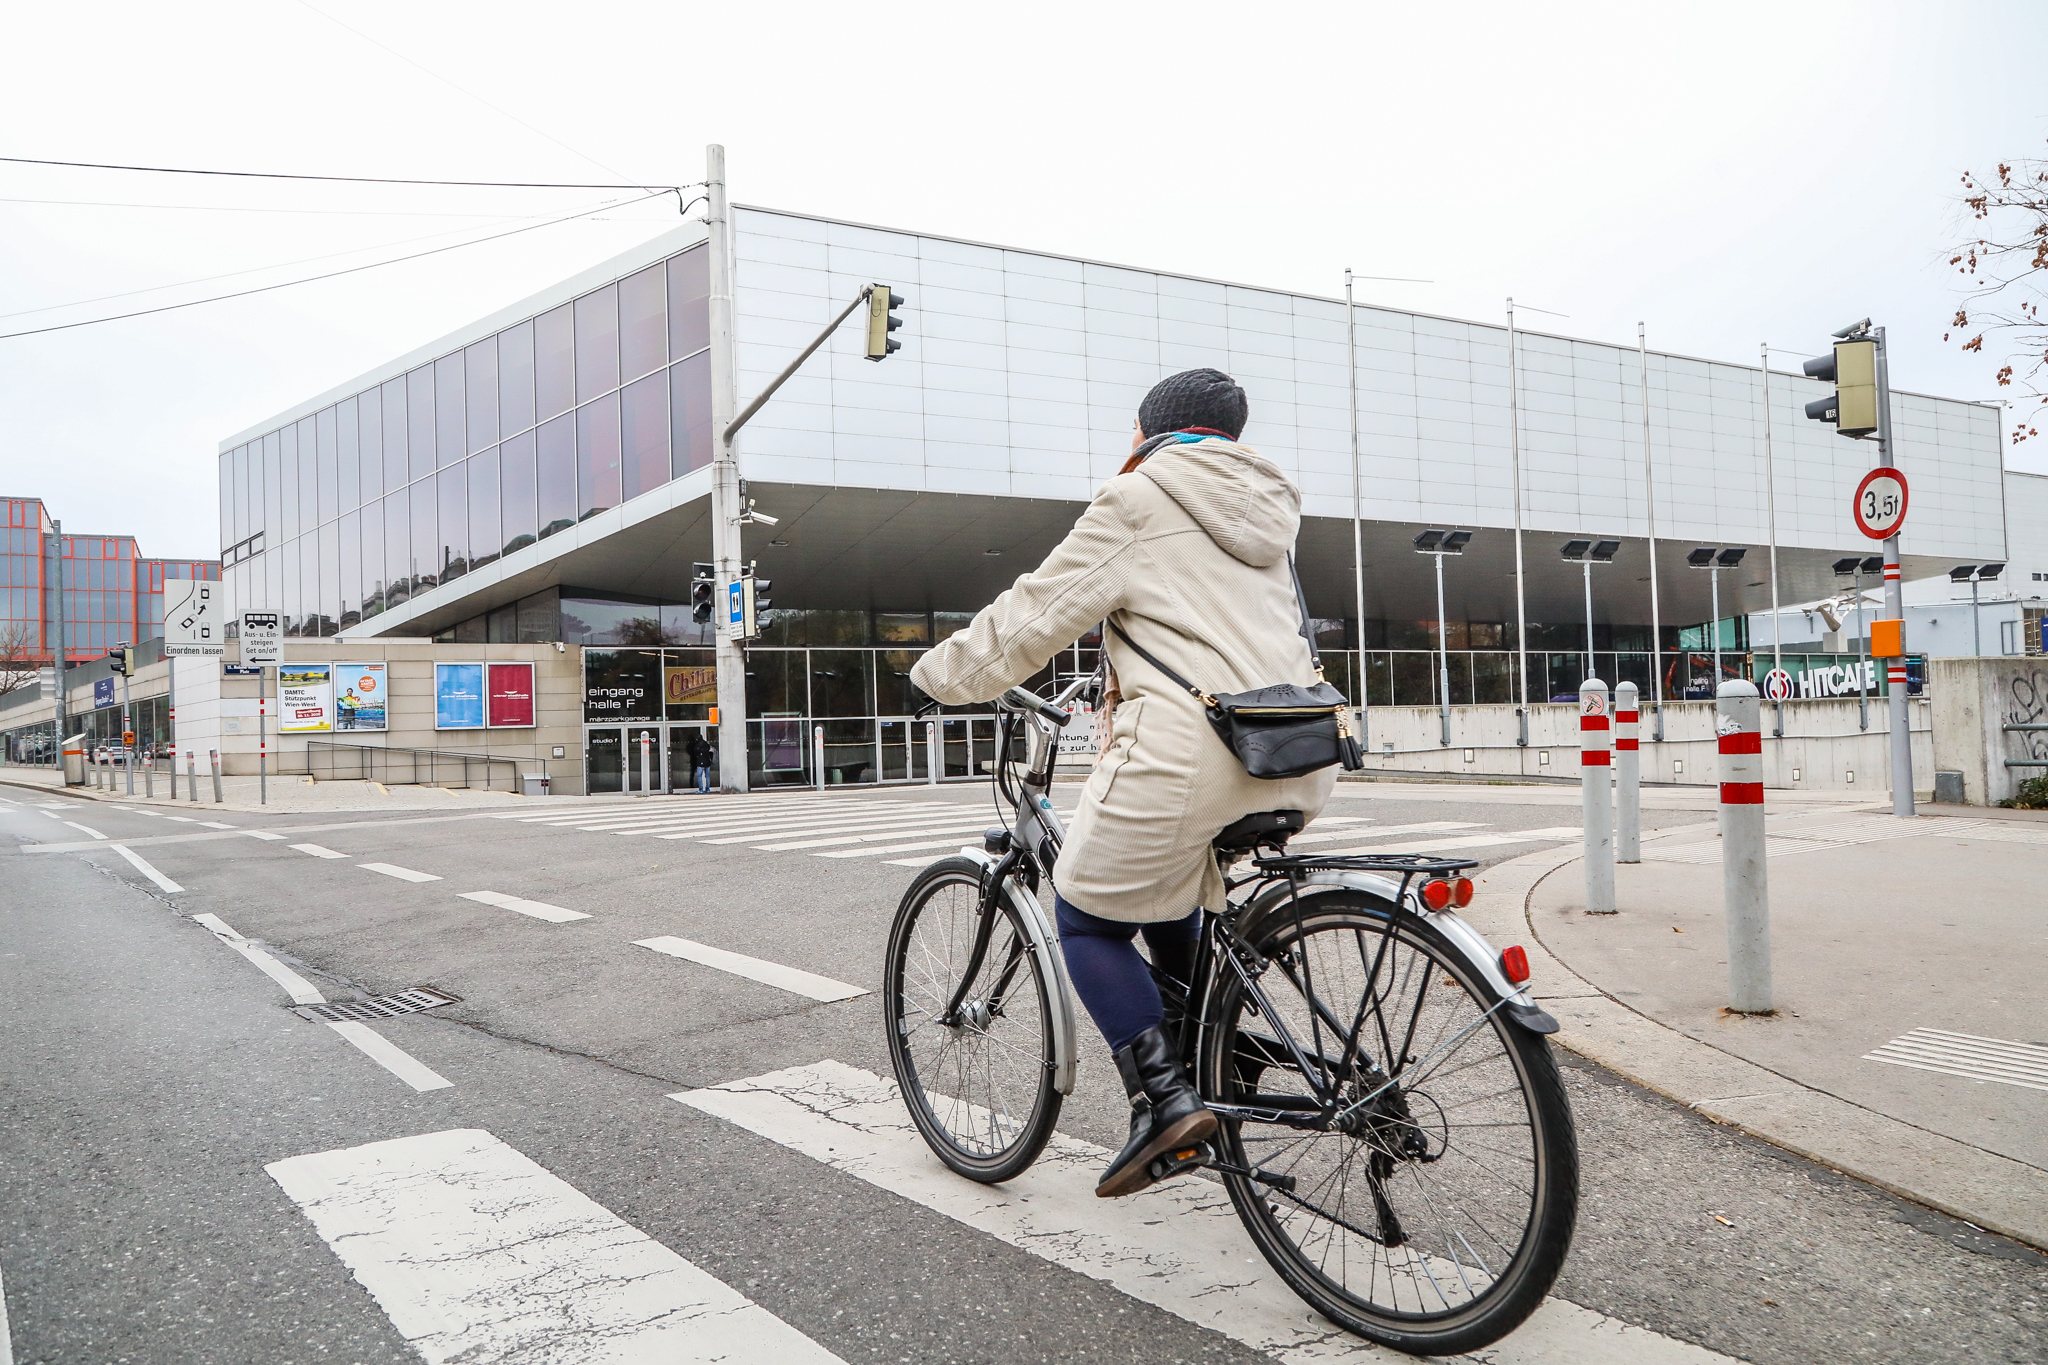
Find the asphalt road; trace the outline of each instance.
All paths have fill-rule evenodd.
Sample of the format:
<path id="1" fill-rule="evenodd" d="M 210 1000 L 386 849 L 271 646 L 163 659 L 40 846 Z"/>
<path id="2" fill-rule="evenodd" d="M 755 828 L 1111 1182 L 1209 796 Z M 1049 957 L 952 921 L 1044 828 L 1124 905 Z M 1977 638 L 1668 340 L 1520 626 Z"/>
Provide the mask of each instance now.
<path id="1" fill-rule="evenodd" d="M 785 967 L 870 993 L 880 985 L 882 937 L 914 863 L 972 838 L 986 793 L 954 788 L 755 800 L 689 797 L 567 806 L 539 821 L 484 815 L 322 818 L 228 815 L 221 830 L 148 812 L 0 791 L 0 1276 L 15 1362 L 687 1359 L 715 1347 L 731 1359 L 889 1361 L 1391 1359 L 1325 1336 L 1231 1228 L 1188 1217 L 1186 1238 L 1223 1236 L 1242 1274 L 1187 1302 L 1142 1235 L 1166 1204 L 1088 1199 L 1085 1171 L 1035 1170 L 993 1205 L 976 1205 L 905 1136 L 815 1101 L 826 1090 L 890 1072 L 873 993 L 836 1001 Z M 1551 1308 L 1488 1359 L 1537 1360 L 1980 1361 L 2040 1361 L 2048 1327 L 2048 1260 L 1729 1132 L 1591 1067 L 1567 1064 L 1585 1175 L 1578 1235 Z M 1569 791 L 1379 789 L 1343 788 L 1321 847 L 1451 846 L 1489 863 L 1553 844 L 1575 817 Z M 376 1022 L 354 1036 L 289 1011 L 291 989 L 342 1001 L 418 987 L 458 996 L 458 1004 Z M 1061 1130 L 1101 1146 L 1119 1143 L 1124 1110 L 1111 1067 L 1091 1034 Z M 750 1079 L 794 1117 L 767 1136 L 720 1112 L 736 1083 Z M 762 981 L 639 945 L 673 937 L 771 964 Z M 532 1233 L 495 1244 L 461 1222 L 473 1206 Z M 1645 811 L 1646 827 L 1711 816 L 1677 799 Z M 683 1335 L 623 1354 L 657 1320 Z"/>

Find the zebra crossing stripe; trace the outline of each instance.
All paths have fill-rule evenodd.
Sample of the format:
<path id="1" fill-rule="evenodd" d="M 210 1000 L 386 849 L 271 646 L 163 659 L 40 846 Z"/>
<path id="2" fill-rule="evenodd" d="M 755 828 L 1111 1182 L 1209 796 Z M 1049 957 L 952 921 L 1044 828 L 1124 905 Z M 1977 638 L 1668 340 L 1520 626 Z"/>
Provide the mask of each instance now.
<path id="1" fill-rule="evenodd" d="M 686 833 L 722 833 L 749 829 L 804 828 L 833 821 L 911 812 L 918 807 L 885 803 L 862 803 L 859 807 L 820 811 L 758 813 L 741 815 L 729 812 L 714 814 L 673 814 L 648 820 L 609 823 L 606 828 L 619 829 L 631 824 L 651 825 Z"/>
<path id="2" fill-rule="evenodd" d="M 866 989 L 802 970 L 674 936 L 661 936 L 645 940 L 635 941 L 635 945 L 782 989 L 820 1002 L 829 1003 L 855 998 L 868 994 Z"/>
<path id="3" fill-rule="evenodd" d="M 938 833 L 949 830 L 978 831 L 992 824 L 992 813 L 949 820 L 930 821 L 908 826 L 896 826 L 878 831 L 753 845 L 761 851 L 779 851 L 821 849 L 890 841 L 927 833 Z M 855 850 L 857 854 L 869 850 Z"/>
<path id="4" fill-rule="evenodd" d="M 1358 821 L 1358 817 L 1339 817 L 1335 820 L 1319 816 L 1304 833 L 1293 836 L 1289 841 L 1289 848 L 1312 843 L 1387 837 L 1407 834 L 1481 828 L 1476 822 L 1441 821 L 1382 826 L 1368 824 L 1369 828 L 1325 828 L 1344 820 Z"/>
<path id="5" fill-rule="evenodd" d="M 1092 1190 L 1108 1151 L 1057 1133 L 1033 1168 L 1000 1187 L 958 1178 L 935 1162 L 910 1123 L 892 1081 L 829 1059 L 816 1063 L 670 1096 L 682 1104 L 717 1117 L 1051 1263 L 1108 1284 L 1135 1299 L 1288 1362 L 1405 1361 L 1330 1326 L 1271 1274 L 1254 1251 L 1220 1183 L 1191 1176 L 1125 1198 L 1099 1201 Z M 1511 1336 L 1484 1352 L 1494 1365 L 1705 1365 L 1730 1359 L 1553 1297 Z"/>
<path id="6" fill-rule="evenodd" d="M 487 1365 L 544 1359 L 557 1365 L 595 1365 L 599 1362 L 757 1359 L 811 1365 L 837 1365 L 840 1358 L 484 1130 L 456 1129 L 281 1160 L 265 1168 L 428 1365 Z"/>
<path id="7" fill-rule="evenodd" d="M 966 814 L 961 807 L 953 806 L 934 809 L 905 811 L 884 815 L 828 818 L 796 824 L 788 823 L 760 826 L 746 832 L 704 839 L 709 844 L 754 843 L 762 839 L 788 836 L 825 835 L 879 830 L 892 827 L 904 833 L 911 833 L 949 823 L 957 824 Z M 970 817 L 979 822 L 981 817 L 975 814 Z"/>

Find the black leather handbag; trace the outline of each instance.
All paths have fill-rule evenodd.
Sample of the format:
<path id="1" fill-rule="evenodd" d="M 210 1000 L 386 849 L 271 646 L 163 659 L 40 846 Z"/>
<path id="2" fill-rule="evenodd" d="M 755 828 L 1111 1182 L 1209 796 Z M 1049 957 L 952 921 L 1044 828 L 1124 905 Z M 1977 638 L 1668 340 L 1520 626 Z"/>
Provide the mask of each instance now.
<path id="1" fill-rule="evenodd" d="M 1190 682 L 1132 639 L 1119 625 L 1109 623 L 1116 637 L 1170 680 L 1199 700 L 1213 729 L 1254 778 L 1281 779 L 1304 775 L 1341 763 L 1348 771 L 1363 769 L 1363 752 L 1349 725 L 1347 698 L 1326 679 L 1291 554 L 1288 563 L 1301 616 L 1301 628 L 1318 680 L 1311 686 L 1283 682 L 1240 693 L 1211 693 Z"/>

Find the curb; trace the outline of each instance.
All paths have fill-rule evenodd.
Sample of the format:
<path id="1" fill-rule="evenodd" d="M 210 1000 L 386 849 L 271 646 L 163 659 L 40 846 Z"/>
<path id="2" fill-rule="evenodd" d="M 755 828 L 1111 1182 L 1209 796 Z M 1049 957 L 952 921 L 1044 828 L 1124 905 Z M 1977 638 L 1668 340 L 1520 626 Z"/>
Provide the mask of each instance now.
<path id="1" fill-rule="evenodd" d="M 1554 1040 L 1569 1051 L 1706 1118 L 1896 1196 L 2039 1250 L 2048 1251 L 2048 1172 L 1874 1110 L 1695 1038 L 1643 1013 L 1575 972 L 1543 942 L 1531 906 L 1535 893 L 1552 875 L 1582 860 L 1581 850 L 1569 847 L 1527 854 L 1489 868 L 1481 879 L 1499 893 L 1487 903 L 1491 914 L 1465 915 L 1494 942 L 1529 941 L 1534 981 L 1549 983 L 1533 993 L 1562 1025 Z M 1696 825 L 1645 838 L 1645 845 L 1695 842 Z"/>

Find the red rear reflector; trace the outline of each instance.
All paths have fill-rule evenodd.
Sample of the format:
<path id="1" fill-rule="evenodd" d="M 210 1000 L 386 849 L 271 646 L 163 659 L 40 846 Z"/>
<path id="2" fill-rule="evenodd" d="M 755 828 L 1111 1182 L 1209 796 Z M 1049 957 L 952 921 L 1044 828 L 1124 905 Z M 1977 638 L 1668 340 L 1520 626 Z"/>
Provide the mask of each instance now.
<path id="1" fill-rule="evenodd" d="M 1458 909 L 1470 906 L 1475 893 L 1475 885 L 1470 879 L 1462 877 L 1452 879 L 1453 903 Z"/>
<path id="2" fill-rule="evenodd" d="M 1504 950 L 1500 956 L 1500 965 L 1504 975 L 1511 983 L 1519 986 L 1529 980 L 1530 972 L 1527 955 L 1523 947 L 1519 945 L 1513 945 Z"/>
<path id="3" fill-rule="evenodd" d="M 1430 879 L 1423 884 L 1420 890 L 1420 896 L 1425 906 L 1432 911 L 1441 911 L 1450 906 L 1453 899 L 1453 890 L 1450 883 L 1441 879 Z"/>

